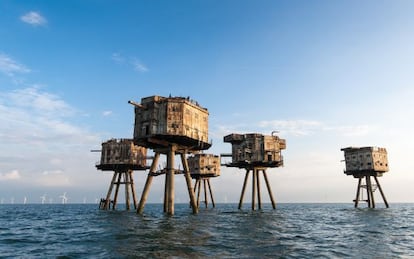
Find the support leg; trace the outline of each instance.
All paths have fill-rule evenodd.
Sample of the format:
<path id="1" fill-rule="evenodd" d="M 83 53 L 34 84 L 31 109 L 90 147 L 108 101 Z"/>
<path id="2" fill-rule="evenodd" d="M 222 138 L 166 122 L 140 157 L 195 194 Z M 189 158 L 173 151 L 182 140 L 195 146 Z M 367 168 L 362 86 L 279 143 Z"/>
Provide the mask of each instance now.
<path id="1" fill-rule="evenodd" d="M 196 214 L 198 213 L 198 207 L 196 204 L 196 202 L 194 192 L 191 185 L 191 179 L 190 172 L 187 160 L 184 153 L 181 154 L 181 159 L 184 171 L 184 175 L 186 180 L 187 187 L 190 198 L 190 203 L 192 207 L 193 213 Z"/>
<path id="2" fill-rule="evenodd" d="M 200 205 L 200 201 L 201 187 L 201 179 L 198 179 L 197 186 L 197 205 L 198 209 Z"/>
<path id="3" fill-rule="evenodd" d="M 269 197 L 270 197 L 273 209 L 276 209 L 276 205 L 272 192 L 271 187 L 268 180 L 267 175 L 265 170 L 263 170 L 263 174 L 267 188 L 268 189 Z"/>
<path id="4" fill-rule="evenodd" d="M 170 215 L 174 215 L 174 176 L 175 172 L 174 165 L 175 147 L 171 146 L 168 152 L 167 159 L 167 165 L 168 183 L 168 199 L 167 214 Z"/>
<path id="5" fill-rule="evenodd" d="M 104 205 L 103 204 L 103 209 L 107 210 L 110 209 L 110 198 L 112 191 L 114 185 L 116 180 L 117 172 L 114 172 L 109 189 L 107 193 L 106 199 Z"/>
<path id="6" fill-rule="evenodd" d="M 383 191 L 381 186 L 376 176 L 374 176 L 374 178 L 379 189 L 385 205 L 387 209 L 388 207 L 389 209 L 389 205 Z"/>
<path id="7" fill-rule="evenodd" d="M 253 169 L 252 180 L 252 202 L 251 207 L 252 205 L 252 210 L 255 210 L 256 188 L 256 182 L 257 170 L 255 169 Z"/>
<path id="8" fill-rule="evenodd" d="M 115 210 L 116 208 L 118 194 L 121 181 L 121 179 L 122 173 L 118 172 L 117 171 L 118 175 L 117 182 L 115 183 L 116 185 L 114 198 L 113 203 L 112 209 Z"/>
<path id="9" fill-rule="evenodd" d="M 196 194 L 198 193 L 197 190 L 200 179 L 196 179 L 196 181 L 194 187 L 194 193 Z M 198 208 L 199 204 L 199 195 L 196 195 L 196 205 Z M 190 200 L 190 208 L 192 207 L 191 202 Z"/>
<path id="10" fill-rule="evenodd" d="M 133 199 L 134 208 L 136 211 L 137 207 L 137 201 L 135 187 L 133 177 L 133 171 L 131 170 L 127 173 L 129 174 L 131 190 Z"/>
<path id="11" fill-rule="evenodd" d="M 130 182 L 129 173 L 127 172 L 122 173 L 124 174 L 125 190 L 125 195 L 126 209 L 129 210 L 130 210 L 130 194 L 129 190 L 130 186 Z"/>
<path id="12" fill-rule="evenodd" d="M 368 208 L 372 208 L 371 197 L 370 185 L 369 182 L 370 182 L 369 180 L 369 176 L 365 176 L 366 188 L 367 194 L 367 198 Z"/>
<path id="13" fill-rule="evenodd" d="M 137 213 L 142 214 L 148 195 L 151 184 L 152 184 L 153 176 L 152 174 L 155 172 L 157 164 L 159 159 L 160 153 L 156 152 L 150 170 L 149 174 L 148 174 L 144 188 L 140 200 L 138 207 Z"/>
<path id="14" fill-rule="evenodd" d="M 165 175 L 164 192 L 164 193 L 163 210 L 165 214 L 168 210 L 168 200 L 169 190 L 168 192 L 169 188 L 169 180 L 170 174 L 169 176 L 168 170 Z"/>
<path id="15" fill-rule="evenodd" d="M 215 208 L 215 204 L 213 196 L 212 187 L 211 189 L 210 181 L 211 180 L 207 179 L 208 189 L 209 187 L 210 196 L 212 203 L 213 208 Z"/>
<path id="16" fill-rule="evenodd" d="M 194 189 L 193 187 L 193 192 L 196 193 L 197 187 L 197 186 L 199 179 L 196 179 L 195 182 Z M 191 204 L 190 205 L 191 207 Z"/>
<path id="17" fill-rule="evenodd" d="M 260 184 L 259 177 L 260 179 L 259 174 L 260 170 L 257 170 L 256 175 L 257 192 L 258 205 L 258 209 L 260 210 L 262 209 L 261 198 Z"/>
<path id="18" fill-rule="evenodd" d="M 207 179 L 203 179 L 203 184 L 204 194 L 205 202 L 204 200 L 205 204 L 206 209 L 208 206 L 207 192 L 206 183 Z"/>
<path id="19" fill-rule="evenodd" d="M 358 178 L 358 183 L 357 188 L 356 197 L 354 201 L 355 205 L 354 206 L 356 209 L 358 206 L 359 201 L 360 193 L 362 178 Z"/>
<path id="20" fill-rule="evenodd" d="M 250 170 L 246 169 L 246 173 L 243 186 L 242 188 L 242 192 L 240 198 L 238 209 L 241 209 L 242 207 L 243 198 L 245 193 L 246 187 L 248 181 L 248 177 L 250 172 Z"/>
<path id="21" fill-rule="evenodd" d="M 371 198 L 371 207 L 374 208 L 375 208 L 375 200 L 374 196 L 373 191 L 371 180 L 371 178 L 369 175 L 367 179 L 369 183 L 368 186 L 369 184 L 369 190 Z"/>

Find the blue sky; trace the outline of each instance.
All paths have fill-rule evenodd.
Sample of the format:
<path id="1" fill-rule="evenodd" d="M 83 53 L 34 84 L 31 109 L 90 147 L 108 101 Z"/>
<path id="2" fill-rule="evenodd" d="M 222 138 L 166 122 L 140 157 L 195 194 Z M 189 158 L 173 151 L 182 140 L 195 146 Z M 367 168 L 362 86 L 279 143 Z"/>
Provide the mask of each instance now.
<path id="1" fill-rule="evenodd" d="M 133 109 L 126 101 L 153 95 L 190 96 L 210 111 L 209 134 L 213 142 L 212 153 L 228 153 L 232 147 L 222 141 L 224 135 L 234 132 L 240 133 L 255 132 L 266 134 L 278 129 L 281 138 L 286 138 L 285 167 L 269 170 L 275 197 L 282 202 L 350 202 L 354 198 L 356 183 L 354 179 L 343 174 L 343 155 L 339 148 L 350 146 L 383 146 L 389 151 L 390 172 L 380 179 L 390 202 L 412 202 L 414 177 L 411 173 L 411 148 L 414 143 L 411 134 L 414 130 L 412 102 L 414 98 L 414 46 L 414 1 L 232 1 L 0 1 L 0 196 L 4 202 L 21 202 L 26 195 L 30 202 L 39 202 L 43 194 L 57 202 L 59 195 L 66 191 L 70 202 L 93 201 L 106 193 L 110 176 L 97 171 L 94 166 L 100 155 L 88 151 L 99 148 L 101 142 L 113 137 L 132 137 Z M 218 201 L 238 201 L 244 175 L 237 169 L 222 168 L 222 176 L 211 181 Z M 163 178 L 158 177 L 151 190 L 150 202 L 160 202 Z M 139 195 L 145 180 L 145 174 L 137 171 L 135 178 Z M 177 187 L 177 201 L 187 202 L 186 188 Z M 184 184 L 183 179 L 177 179 L 177 185 Z"/>

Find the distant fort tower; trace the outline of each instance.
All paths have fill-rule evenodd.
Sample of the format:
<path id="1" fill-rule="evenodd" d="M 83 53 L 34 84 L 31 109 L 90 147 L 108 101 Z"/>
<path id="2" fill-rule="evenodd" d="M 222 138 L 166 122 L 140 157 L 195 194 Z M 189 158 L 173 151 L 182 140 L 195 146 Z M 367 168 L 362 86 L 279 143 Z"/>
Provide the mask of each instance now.
<path id="1" fill-rule="evenodd" d="M 112 139 L 102 143 L 101 158 L 100 163 L 96 165 L 97 169 L 105 171 L 114 171 L 114 174 L 112 178 L 106 198 L 101 200 L 100 204 L 100 208 L 105 210 L 110 209 L 112 204 L 112 210 L 116 208 L 119 189 L 121 184 L 125 184 L 125 195 L 126 209 L 130 210 L 130 195 L 132 197 L 135 210 L 137 207 L 137 203 L 132 171 L 137 170 L 147 170 L 146 161 L 147 149 L 144 147 L 134 145 L 132 139 Z M 112 189 L 115 185 L 115 191 L 113 199 L 111 200 Z"/>
<path id="2" fill-rule="evenodd" d="M 346 168 L 344 172 L 345 174 L 354 176 L 354 178 L 358 178 L 358 183 L 355 201 L 355 208 L 358 207 L 359 201 L 366 201 L 369 208 L 375 208 L 374 191 L 378 188 L 383 199 L 385 205 L 388 209 L 389 206 L 383 191 L 377 177 L 379 177 L 389 170 L 388 165 L 387 152 L 385 148 L 373 147 L 350 147 L 346 148 L 342 148 L 341 151 L 344 151 Z M 367 192 L 367 199 L 363 200 L 360 189 L 365 188 Z M 375 180 L 376 184 L 372 184 L 371 177 Z M 365 178 L 365 185 L 362 184 L 362 179 Z"/>
<path id="3" fill-rule="evenodd" d="M 281 154 L 281 150 L 286 149 L 286 141 L 273 134 L 271 135 L 265 135 L 252 133 L 250 134 L 231 134 L 224 137 L 224 141 L 232 144 L 232 154 L 222 154 L 222 157 L 228 156 L 232 158 L 232 162 L 224 164 L 225 166 L 242 168 L 246 170 L 246 173 L 240 199 L 239 206 L 238 208 L 241 209 L 250 171 L 252 171 L 252 210 L 255 210 L 256 195 L 257 195 L 258 209 L 261 209 L 261 196 L 260 189 L 259 172 L 262 171 L 271 201 L 274 210 L 276 206 L 275 202 L 267 176 L 266 171 L 267 168 L 273 168 L 283 166 L 283 157 Z"/>
<path id="4" fill-rule="evenodd" d="M 201 184 L 203 182 L 204 195 L 204 199 L 205 207 L 208 208 L 208 193 L 210 193 L 210 197 L 213 208 L 215 207 L 215 204 L 212 190 L 210 182 L 210 178 L 220 176 L 220 157 L 216 155 L 210 154 L 199 153 L 194 155 L 187 158 L 190 171 L 191 177 L 196 180 L 194 187 L 194 193 L 197 193 L 197 206 L 199 207 L 200 202 Z"/>
<path id="5" fill-rule="evenodd" d="M 137 212 L 142 213 L 152 181 L 153 177 L 160 174 L 155 172 L 160 155 L 163 154 L 167 156 L 167 166 L 164 171 L 166 176 L 165 182 L 164 205 L 164 212 L 170 215 L 174 215 L 174 174 L 179 171 L 174 167 L 174 158 L 176 154 L 180 155 L 193 213 L 198 213 L 198 208 L 191 183 L 190 170 L 186 158 L 186 154 L 208 149 L 211 145 L 208 141 L 208 111 L 197 103 L 189 98 L 179 97 L 170 97 L 153 96 L 142 98 L 140 104 L 130 101 L 128 102 L 135 106 L 134 143 L 154 150 L 155 155 L 146 181 Z"/>

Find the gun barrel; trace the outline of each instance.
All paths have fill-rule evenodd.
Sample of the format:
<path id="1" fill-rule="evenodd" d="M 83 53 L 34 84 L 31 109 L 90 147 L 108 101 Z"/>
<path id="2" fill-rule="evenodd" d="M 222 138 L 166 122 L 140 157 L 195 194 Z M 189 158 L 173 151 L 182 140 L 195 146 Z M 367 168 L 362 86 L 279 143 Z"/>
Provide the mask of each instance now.
<path id="1" fill-rule="evenodd" d="M 143 108 L 145 107 L 143 106 L 142 105 L 130 100 L 129 99 L 128 103 L 136 107 Z"/>

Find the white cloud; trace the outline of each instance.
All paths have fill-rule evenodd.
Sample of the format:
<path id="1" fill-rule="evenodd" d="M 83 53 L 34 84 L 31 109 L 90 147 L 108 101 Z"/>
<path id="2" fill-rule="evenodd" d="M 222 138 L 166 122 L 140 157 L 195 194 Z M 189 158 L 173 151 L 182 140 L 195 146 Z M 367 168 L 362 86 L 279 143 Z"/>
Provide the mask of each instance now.
<path id="1" fill-rule="evenodd" d="M 53 158 L 48 162 L 52 165 L 58 166 L 62 165 L 62 160 L 57 158 Z"/>
<path id="2" fill-rule="evenodd" d="M 271 121 L 263 121 L 259 122 L 259 126 L 263 128 L 269 128 L 274 130 L 277 131 L 283 132 L 283 134 L 288 134 L 298 136 L 304 136 L 312 134 L 315 131 L 321 128 L 322 124 L 321 122 L 309 120 L 273 120 Z"/>
<path id="3" fill-rule="evenodd" d="M 280 131 L 283 135 L 304 136 L 312 135 L 317 133 L 324 132 L 333 132 L 341 136 L 348 137 L 356 137 L 365 136 L 372 132 L 377 127 L 374 125 L 343 125 L 335 126 L 329 125 L 323 122 L 311 120 L 274 120 L 270 121 L 262 121 L 258 123 L 261 128 L 268 128 L 269 130 L 273 130 Z"/>
<path id="4" fill-rule="evenodd" d="M 9 92 L 0 92 L 0 139 L 3 144 L 11 145 L 10 148 L 17 149 L 26 145 L 30 145 L 26 149 L 34 146 L 31 145 L 52 146 L 64 146 L 73 145 L 76 143 L 91 143 L 91 141 L 99 139 L 95 135 L 67 121 L 73 115 L 77 112 L 59 97 L 35 88 L 25 88 L 16 90 Z"/>
<path id="5" fill-rule="evenodd" d="M 19 63 L 12 58 L 4 54 L 0 53 L 0 72 L 8 76 L 14 76 L 14 74 L 19 73 L 26 73 L 30 72 L 30 69 L 25 66 L 24 65 Z"/>
<path id="6" fill-rule="evenodd" d="M 33 112 L 50 115 L 53 115 L 61 117 L 71 115 L 75 113 L 75 110 L 62 100 L 59 96 L 45 92 L 40 91 L 39 87 L 27 87 L 29 88 L 17 89 L 11 92 L 3 93 L 0 92 L 0 98 L 2 97 L 7 98 L 7 102 L 11 105 L 17 108 L 24 109 L 29 109 Z"/>
<path id="7" fill-rule="evenodd" d="M 73 185 L 69 177 L 61 173 L 50 173 L 48 174 L 44 174 L 39 177 L 37 177 L 35 183 L 40 186 L 49 187 L 65 187 Z"/>
<path id="8" fill-rule="evenodd" d="M 119 53 L 113 53 L 111 57 L 112 60 L 117 63 L 120 64 L 125 62 L 125 58 Z"/>
<path id="9" fill-rule="evenodd" d="M 47 20 L 39 13 L 37 12 L 31 11 L 21 16 L 20 19 L 24 22 L 29 24 L 33 26 L 42 26 L 46 24 L 47 24 Z"/>
<path id="10" fill-rule="evenodd" d="M 17 180 L 21 178 L 20 174 L 18 170 L 11 170 L 13 171 L 4 174 L 0 173 L 0 181 L 2 181 Z"/>
<path id="11" fill-rule="evenodd" d="M 7 91 L 0 90 L 0 158 L 8 158 L 0 160 L 2 170 L 6 171 L 17 170 L 7 174 L 0 174 L 0 178 L 2 181 L 21 178 L 19 172 L 27 172 L 22 179 L 21 184 L 34 189 L 50 188 L 64 186 L 78 186 L 84 183 L 85 179 L 95 178 L 94 172 L 96 172 L 94 165 L 98 159 L 95 154 L 91 154 L 90 150 L 101 143 L 102 136 L 76 124 L 71 119 L 79 113 L 59 96 L 34 87 Z"/>
<path id="12" fill-rule="evenodd" d="M 143 72 L 147 72 L 148 70 L 148 68 L 137 59 L 133 58 L 135 59 L 132 59 L 131 63 L 135 71 L 143 73 Z"/>
<path id="13" fill-rule="evenodd" d="M 63 174 L 63 171 L 61 170 L 53 170 L 49 171 L 45 171 L 41 174 L 46 175 L 52 175 Z"/>
<path id="14" fill-rule="evenodd" d="M 140 60 L 135 57 L 125 57 L 121 54 L 116 52 L 114 53 L 112 53 L 111 58 L 115 63 L 120 65 L 124 65 L 124 64 L 132 66 L 132 69 L 140 73 L 143 73 L 148 71 L 149 70 Z"/>
<path id="15" fill-rule="evenodd" d="M 106 117 L 107 116 L 109 116 L 113 114 L 113 112 L 111 111 L 105 111 L 101 113 L 103 114 L 102 115 Z"/>
<path id="16" fill-rule="evenodd" d="M 322 130 L 329 131 L 333 131 L 337 132 L 341 135 L 347 137 L 354 137 L 365 136 L 367 135 L 374 130 L 375 130 L 376 127 L 372 125 L 358 125 L 356 126 L 344 126 L 330 127 L 326 127 Z"/>

